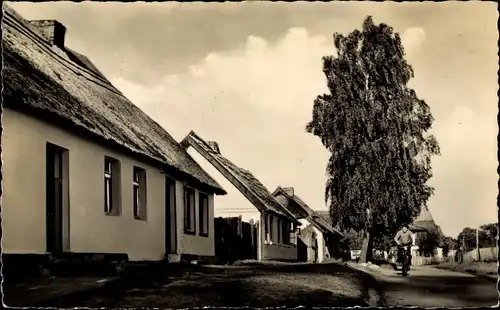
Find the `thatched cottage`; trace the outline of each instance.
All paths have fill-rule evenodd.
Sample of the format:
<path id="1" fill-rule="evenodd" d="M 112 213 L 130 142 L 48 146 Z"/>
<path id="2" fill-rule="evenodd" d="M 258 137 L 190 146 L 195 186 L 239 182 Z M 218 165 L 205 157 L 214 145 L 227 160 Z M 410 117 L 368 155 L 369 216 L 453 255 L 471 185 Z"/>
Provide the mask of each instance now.
<path id="1" fill-rule="evenodd" d="M 125 97 L 92 63 L 89 59 L 65 46 L 66 27 L 56 21 L 27 21 L 9 7 L 4 6 L 3 31 L 3 127 L 2 142 L 3 172 L 2 222 L 3 234 L 3 254 L 86 253 L 126 253 L 131 261 L 171 259 L 178 260 L 181 256 L 214 257 L 213 221 L 214 194 L 225 194 L 224 189 L 204 171 L 169 133 Z"/>
<path id="2" fill-rule="evenodd" d="M 322 262 L 328 258 L 336 258 L 340 257 L 340 248 L 341 242 L 344 236 L 340 231 L 335 228 L 318 213 L 310 208 L 300 197 L 296 195 L 293 187 L 278 187 L 273 193 L 274 197 L 302 223 L 301 232 L 299 238 L 304 244 L 307 254 L 303 255 L 308 262 Z M 299 252 L 302 250 L 299 247 Z"/>
<path id="3" fill-rule="evenodd" d="M 192 130 L 181 143 L 187 150 L 190 146 L 201 155 L 202 159 L 210 164 L 242 194 L 260 213 L 260 218 L 258 227 L 257 254 L 257 260 L 272 260 L 293 261 L 297 261 L 297 254 L 296 231 L 300 223 L 284 206 L 279 203 L 259 180 L 250 172 L 237 166 L 222 155 L 218 143 L 211 141 L 205 141 Z"/>

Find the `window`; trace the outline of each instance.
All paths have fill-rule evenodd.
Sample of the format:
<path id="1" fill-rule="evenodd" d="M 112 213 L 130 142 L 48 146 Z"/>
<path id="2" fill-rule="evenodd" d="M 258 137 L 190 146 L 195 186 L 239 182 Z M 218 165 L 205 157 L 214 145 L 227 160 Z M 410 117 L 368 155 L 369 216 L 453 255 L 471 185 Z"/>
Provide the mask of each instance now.
<path id="1" fill-rule="evenodd" d="M 269 224 L 270 236 L 270 240 L 274 242 L 275 241 L 276 241 L 274 237 L 274 226 L 273 228 L 274 217 L 270 215 L 269 218 Z"/>
<path id="2" fill-rule="evenodd" d="M 143 168 L 135 167 L 133 169 L 133 210 L 134 218 L 141 220 L 146 220 L 146 211 L 147 205 L 146 196 L 147 198 L 146 191 L 146 172 Z"/>
<path id="3" fill-rule="evenodd" d="M 120 162 L 117 160 L 110 157 L 105 157 L 104 164 L 104 208 L 105 214 L 110 215 L 119 215 L 120 211 L 121 194 L 120 187 Z"/>
<path id="4" fill-rule="evenodd" d="M 264 214 L 264 224 L 265 232 L 264 237 L 265 235 L 265 241 L 269 240 L 270 238 L 269 234 L 269 230 L 268 215 L 266 214 Z"/>
<path id="5" fill-rule="evenodd" d="M 190 234 L 194 234 L 196 233 L 195 222 L 195 193 L 193 189 L 189 188 L 186 187 L 184 191 L 184 227 L 185 233 Z"/>
<path id="6" fill-rule="evenodd" d="M 277 219 L 277 243 L 281 244 L 282 242 L 282 221 L 284 220 L 280 219 Z"/>
<path id="7" fill-rule="evenodd" d="M 300 233 L 300 229 L 295 229 L 295 227 L 293 223 L 291 223 L 289 227 L 290 231 L 289 238 L 290 236 L 290 244 L 296 244 L 296 236 Z"/>
<path id="8" fill-rule="evenodd" d="M 199 196 L 199 224 L 200 236 L 206 236 L 206 238 L 209 234 L 209 199 L 208 195 L 200 193 Z"/>
<path id="9" fill-rule="evenodd" d="M 290 226 L 289 222 L 285 220 L 285 221 L 282 222 L 283 232 L 283 244 L 290 244 Z"/>

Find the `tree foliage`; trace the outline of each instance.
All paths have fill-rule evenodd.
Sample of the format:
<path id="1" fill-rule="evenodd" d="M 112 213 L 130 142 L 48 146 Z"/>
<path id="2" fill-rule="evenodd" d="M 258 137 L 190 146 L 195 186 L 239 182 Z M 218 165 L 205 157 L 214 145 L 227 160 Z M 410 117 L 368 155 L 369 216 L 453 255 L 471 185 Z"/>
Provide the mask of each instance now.
<path id="1" fill-rule="evenodd" d="M 433 193 L 433 188 L 425 184 L 432 175 L 430 157 L 440 152 L 436 138 L 427 133 L 434 121 L 429 107 L 407 84 L 413 76 L 413 69 L 404 58 L 404 52 L 400 37 L 390 26 L 383 24 L 375 25 L 371 17 L 366 17 L 361 31 L 356 29 L 348 35 L 334 34 L 334 45 L 338 55 L 323 57 L 323 70 L 326 77 L 329 93 L 318 96 L 314 102 L 312 117 L 306 128 L 308 132 L 320 138 L 322 143 L 331 153 L 326 169 L 327 181 L 325 188 L 325 199 L 329 205 L 332 220 L 344 230 L 368 231 L 372 236 L 393 235 L 404 224 L 410 224 Z"/>
<path id="2" fill-rule="evenodd" d="M 354 250 L 358 250 L 360 249 L 362 244 L 363 236 L 361 232 L 356 232 L 355 230 L 351 229 L 345 232 L 344 233 L 344 234 L 346 238 L 349 249 Z"/>
<path id="3" fill-rule="evenodd" d="M 480 229 L 484 231 L 487 238 L 489 239 L 496 240 L 496 239 L 498 236 L 499 226 L 498 228 L 498 223 L 491 223 L 489 224 L 482 225 L 481 224 Z"/>
<path id="4" fill-rule="evenodd" d="M 458 244 L 457 240 L 456 240 L 451 237 L 445 237 L 443 240 L 442 248 L 443 250 L 443 255 L 446 257 L 451 250 L 457 250 L 458 248 Z"/>
<path id="5" fill-rule="evenodd" d="M 431 229 L 430 231 L 423 233 L 419 233 L 417 236 L 416 243 L 419 247 L 419 251 L 425 256 L 432 256 L 434 255 L 437 248 L 438 247 L 442 244 L 442 242 L 441 238 L 437 229 Z"/>
<path id="6" fill-rule="evenodd" d="M 476 246 L 476 229 L 470 228 L 471 227 L 466 227 L 459 233 L 458 238 L 459 245 L 463 247 L 465 251 L 469 251 L 475 248 Z"/>
<path id="7" fill-rule="evenodd" d="M 479 248 L 492 247 L 496 247 L 496 238 L 498 235 L 498 223 L 492 223 L 479 226 Z M 458 241 L 459 245 L 463 246 L 465 251 L 471 251 L 477 247 L 476 242 L 476 229 L 474 228 L 466 227 L 459 233 L 458 237 Z"/>

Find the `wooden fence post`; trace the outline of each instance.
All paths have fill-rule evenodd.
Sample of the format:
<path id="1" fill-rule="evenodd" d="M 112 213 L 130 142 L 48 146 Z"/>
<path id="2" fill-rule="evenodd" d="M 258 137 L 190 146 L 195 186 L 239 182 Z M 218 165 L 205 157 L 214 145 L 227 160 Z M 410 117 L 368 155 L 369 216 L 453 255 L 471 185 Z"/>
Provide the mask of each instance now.
<path id="1" fill-rule="evenodd" d="M 252 249 L 252 251 L 255 245 L 254 236 L 255 236 L 254 229 L 255 227 L 253 218 L 252 220 L 251 218 L 249 222 L 250 224 L 250 233 Z"/>
<path id="2" fill-rule="evenodd" d="M 241 238 L 242 236 L 243 238 L 243 230 L 242 219 L 242 215 L 239 215 L 238 218 L 237 222 L 238 226 L 238 232 Z"/>

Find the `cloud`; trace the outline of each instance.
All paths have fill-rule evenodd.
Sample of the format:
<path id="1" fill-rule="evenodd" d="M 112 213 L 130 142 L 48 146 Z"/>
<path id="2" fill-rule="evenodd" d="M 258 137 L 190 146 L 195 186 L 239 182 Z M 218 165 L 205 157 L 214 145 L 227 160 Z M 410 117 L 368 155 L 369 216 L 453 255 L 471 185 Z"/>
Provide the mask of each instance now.
<path id="1" fill-rule="evenodd" d="M 171 109 L 180 104 L 186 113 L 193 110 L 210 114 L 214 106 L 229 111 L 235 111 L 241 106 L 247 106 L 249 110 L 263 110 L 276 114 L 285 113 L 304 125 L 310 115 L 313 100 L 317 95 L 327 91 L 325 79 L 322 70 L 322 57 L 333 52 L 332 46 L 323 36 L 311 36 L 304 28 L 291 28 L 277 43 L 271 44 L 264 39 L 256 36 L 249 36 L 242 50 L 209 54 L 199 62 L 188 67 L 186 71 L 177 75 L 165 76 L 154 85 L 148 87 L 134 84 L 121 77 L 116 77 L 111 81 L 137 104 L 146 109 Z M 222 110 L 217 113 L 226 114 Z"/>
<path id="2" fill-rule="evenodd" d="M 177 140 L 181 140 L 190 130 L 194 130 L 204 138 L 218 141 L 223 154 L 239 165 L 251 171 L 272 191 L 278 185 L 295 187 L 297 193 L 315 209 L 325 208 L 324 199 L 325 166 L 329 155 L 317 138 L 305 132 L 305 126 L 311 117 L 313 101 L 316 96 L 327 91 L 326 80 L 322 71 L 322 57 L 335 53 L 332 43 L 324 36 L 311 34 L 304 28 L 297 27 L 290 29 L 275 41 L 269 41 L 256 35 L 250 35 L 238 49 L 211 52 L 198 61 L 186 66 L 184 71 L 164 76 L 151 86 L 135 84 L 119 76 L 112 78 L 112 82 L 128 97 L 170 132 Z M 435 218 L 447 233 L 454 234 L 462 229 L 472 218 L 479 223 L 486 222 L 492 209 L 484 207 L 481 212 L 471 212 L 471 206 L 488 205 L 488 201 L 494 201 L 496 193 L 496 173 L 489 173 L 495 169 L 496 131 L 495 114 L 485 114 L 463 102 L 464 94 L 457 93 L 452 84 L 441 83 L 439 89 L 427 80 L 429 73 L 416 78 L 415 89 L 426 98 L 437 116 L 434 131 L 441 145 L 442 155 L 433 159 L 434 178 L 430 181 L 437 191 L 429 204 Z M 403 36 L 403 43 L 407 53 L 417 57 L 426 38 L 424 29 L 417 27 L 405 29 Z M 235 206 L 247 208 L 236 189 L 228 187 L 229 195 L 217 198 L 217 209 L 231 209 Z M 451 208 L 459 219 L 453 223 L 446 223 Z M 475 100 L 487 101 L 489 97 L 479 98 Z M 477 92 L 482 89 L 469 88 Z M 214 170 L 205 165 L 208 171 Z"/>
<path id="3" fill-rule="evenodd" d="M 272 191 L 278 184 L 294 186 L 315 208 L 324 208 L 323 193 L 325 164 L 328 154 L 317 139 L 305 132 L 305 127 L 311 116 L 313 101 L 316 96 L 326 91 L 326 81 L 322 71 L 322 57 L 332 53 L 333 47 L 324 36 L 311 36 L 304 28 L 291 28 L 274 44 L 258 36 L 249 36 L 240 50 L 211 53 L 179 74 L 165 76 L 150 87 L 134 84 L 121 77 L 111 79 L 114 85 L 179 140 L 192 129 L 207 139 L 218 140 L 223 153 L 239 165 L 250 170 Z M 229 208 L 241 203 L 231 198 L 237 191 L 230 189 L 230 195 L 218 199 L 218 208 Z"/>

